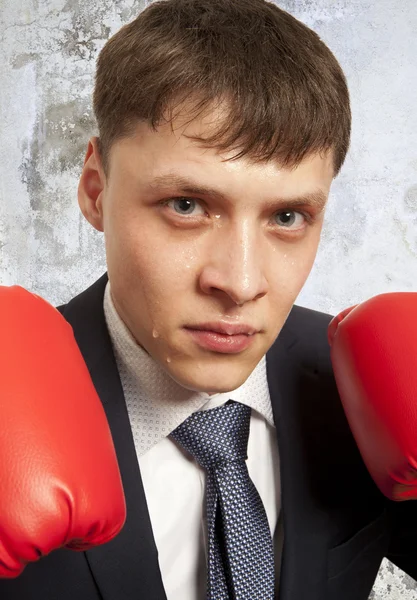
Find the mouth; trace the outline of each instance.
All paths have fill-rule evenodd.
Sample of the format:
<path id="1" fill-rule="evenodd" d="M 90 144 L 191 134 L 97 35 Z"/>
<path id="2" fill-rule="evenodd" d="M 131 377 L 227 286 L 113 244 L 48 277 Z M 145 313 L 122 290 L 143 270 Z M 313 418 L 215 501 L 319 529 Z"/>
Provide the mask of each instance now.
<path id="1" fill-rule="evenodd" d="M 184 328 L 197 345 L 204 349 L 225 354 L 234 354 L 245 351 L 254 341 L 259 330 L 251 326 L 243 324 L 211 323 L 206 323 L 186 327 Z"/>

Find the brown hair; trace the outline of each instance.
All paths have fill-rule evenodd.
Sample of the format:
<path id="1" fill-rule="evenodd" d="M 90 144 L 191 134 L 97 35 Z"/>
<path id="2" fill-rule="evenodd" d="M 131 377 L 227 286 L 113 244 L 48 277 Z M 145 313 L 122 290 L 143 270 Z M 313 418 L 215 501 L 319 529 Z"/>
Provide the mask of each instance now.
<path id="1" fill-rule="evenodd" d="M 257 162 L 275 158 L 282 166 L 295 167 L 306 155 L 333 150 L 335 176 L 344 162 L 349 145 L 351 122 L 349 95 L 345 77 L 335 57 L 315 32 L 272 3 L 264 0 L 160 0 L 151 4 L 132 22 L 126 25 L 107 42 L 98 58 L 94 99 L 94 110 L 98 124 L 103 165 L 107 169 L 110 148 L 117 139 L 133 134 L 138 121 L 148 122 L 155 131 L 164 119 L 172 123 L 175 107 L 190 100 L 190 120 L 219 103 L 227 107 L 224 119 L 213 135 L 202 140 L 206 146 L 220 150 L 240 150 L 234 159 L 246 155 Z"/>

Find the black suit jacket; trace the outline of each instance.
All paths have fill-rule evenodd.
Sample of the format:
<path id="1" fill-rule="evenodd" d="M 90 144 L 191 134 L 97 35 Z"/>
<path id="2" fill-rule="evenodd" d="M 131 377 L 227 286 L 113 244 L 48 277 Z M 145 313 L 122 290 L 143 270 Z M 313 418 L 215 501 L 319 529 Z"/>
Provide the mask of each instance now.
<path id="1" fill-rule="evenodd" d="M 367 473 L 346 421 L 333 377 L 327 340 L 327 327 L 331 316 L 301 307 L 294 306 L 279 336 L 267 354 L 267 373 L 280 457 L 284 535 L 280 585 L 276 597 L 280 600 L 367 600 L 384 555 L 413 577 L 417 578 L 417 507 L 415 502 L 393 503 L 383 497 Z M 86 552 L 77 552 L 61 549 L 26 567 L 22 575 L 13 580 L 0 580 L 0 600 L 166 600 L 158 564 L 157 554 L 122 389 L 103 312 L 103 297 L 108 275 L 104 275 L 88 289 L 59 309 L 71 325 L 106 413 L 115 444 L 127 502 L 127 521 L 121 533 L 111 542 Z"/>

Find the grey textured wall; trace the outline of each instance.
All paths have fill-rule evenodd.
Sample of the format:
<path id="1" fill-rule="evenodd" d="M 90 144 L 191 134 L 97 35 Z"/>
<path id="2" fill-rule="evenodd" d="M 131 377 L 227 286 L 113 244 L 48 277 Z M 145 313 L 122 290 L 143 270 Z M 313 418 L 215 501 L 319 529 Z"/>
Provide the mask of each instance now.
<path id="1" fill-rule="evenodd" d="M 107 38 L 146 6 L 145 0 L 0 0 L 0 283 L 4 285 L 19 283 L 55 303 L 65 301 L 95 280 L 105 269 L 103 239 L 83 219 L 76 203 L 76 189 L 88 138 L 95 130 L 91 107 L 91 96 L 95 57 Z M 345 69 L 352 93 L 354 124 L 352 147 L 344 170 L 334 185 L 316 266 L 299 299 L 299 303 L 332 313 L 371 296 L 385 291 L 417 291 L 417 65 L 417 0 L 282 0 L 279 4 L 316 30 L 334 51 Z M 372 600 L 411 600 L 417 597 L 417 584 L 385 561 L 372 593 Z"/>

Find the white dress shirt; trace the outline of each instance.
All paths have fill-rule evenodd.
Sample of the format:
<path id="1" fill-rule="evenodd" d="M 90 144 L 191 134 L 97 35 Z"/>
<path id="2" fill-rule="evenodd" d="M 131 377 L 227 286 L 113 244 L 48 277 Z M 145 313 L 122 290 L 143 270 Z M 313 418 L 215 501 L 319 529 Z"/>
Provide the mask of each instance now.
<path id="1" fill-rule="evenodd" d="M 231 399 L 252 407 L 247 464 L 249 473 L 263 501 L 274 542 L 277 581 L 282 547 L 282 527 L 278 526 L 281 504 L 279 458 L 266 373 L 265 355 L 242 386 L 231 392 L 212 395 L 191 391 L 181 386 L 136 342 L 116 311 L 108 282 L 104 297 L 104 312 L 114 351 L 124 393 L 159 561 L 162 579 L 168 600 L 203 600 L 206 596 L 206 557 L 207 553 L 205 499 L 205 471 L 167 436 L 194 411 L 216 408 Z"/>

